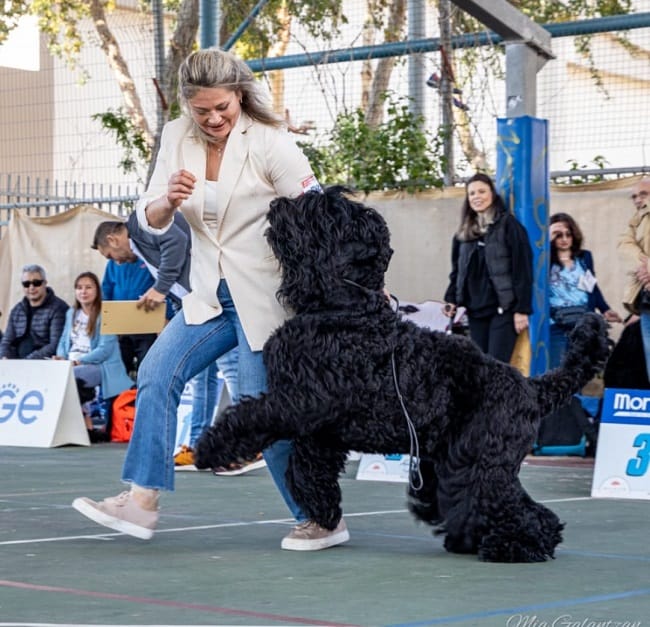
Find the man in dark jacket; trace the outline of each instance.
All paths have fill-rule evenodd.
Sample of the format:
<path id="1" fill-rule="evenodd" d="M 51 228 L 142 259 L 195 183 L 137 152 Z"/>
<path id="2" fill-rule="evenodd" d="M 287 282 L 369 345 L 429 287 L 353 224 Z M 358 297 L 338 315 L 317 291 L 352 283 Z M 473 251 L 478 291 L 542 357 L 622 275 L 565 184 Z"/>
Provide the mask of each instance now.
<path id="1" fill-rule="evenodd" d="M 181 299 L 189 291 L 190 245 L 191 236 L 189 226 L 182 215 L 177 213 L 174 218 L 174 224 L 165 234 L 158 236 L 146 232 L 138 225 L 136 213 L 132 212 L 126 222 L 110 221 L 101 223 L 96 230 L 92 248 L 97 250 L 107 259 L 119 265 L 140 260 L 144 261 L 153 279 L 153 285 L 138 295 L 138 299 L 145 309 L 150 310 L 165 302 L 168 296 L 176 308 L 180 308 Z"/>
<path id="2" fill-rule="evenodd" d="M 51 357 L 56 353 L 57 345 L 63 330 L 68 306 L 63 300 L 56 296 L 52 288 L 47 287 L 46 272 L 40 265 L 26 265 L 22 270 L 21 281 L 25 296 L 19 303 L 12 308 L 4 335 L 0 344 L 0 358 L 19 359 L 43 359 Z"/>

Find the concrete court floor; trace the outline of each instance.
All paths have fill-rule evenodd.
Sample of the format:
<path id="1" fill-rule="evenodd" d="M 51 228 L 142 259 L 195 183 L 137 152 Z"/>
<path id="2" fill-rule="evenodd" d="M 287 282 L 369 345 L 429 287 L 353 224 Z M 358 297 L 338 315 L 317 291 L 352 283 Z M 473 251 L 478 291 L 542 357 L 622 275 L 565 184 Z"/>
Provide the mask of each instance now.
<path id="1" fill-rule="evenodd" d="M 553 561 L 540 564 L 486 564 L 473 557 L 448 554 L 426 526 L 416 524 L 405 509 L 405 484 L 355 480 L 356 463 L 351 462 L 341 482 L 351 542 L 316 554 L 282 551 L 278 543 L 291 525 L 265 468 L 240 477 L 216 477 L 209 473 L 177 473 L 177 491 L 164 495 L 160 531 L 149 543 L 102 529 L 73 511 L 69 503 L 79 494 L 97 498 L 117 493 L 125 445 L 107 444 L 53 449 L 0 447 L 0 627 L 11 625 L 348 625 L 416 627 L 431 625 L 515 627 L 583 627 L 650 624 L 650 579 L 649 502 L 590 498 L 592 466 L 588 461 L 533 459 L 522 468 L 522 480 L 532 496 L 547 503 L 566 521 L 565 539 Z"/>

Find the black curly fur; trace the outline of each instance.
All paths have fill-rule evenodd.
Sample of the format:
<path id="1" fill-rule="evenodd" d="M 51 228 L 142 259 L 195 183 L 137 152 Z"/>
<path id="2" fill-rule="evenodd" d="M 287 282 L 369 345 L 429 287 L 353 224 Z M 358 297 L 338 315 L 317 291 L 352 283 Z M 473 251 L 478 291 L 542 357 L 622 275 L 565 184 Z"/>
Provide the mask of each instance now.
<path id="1" fill-rule="evenodd" d="M 349 450 L 382 454 L 409 451 L 407 424 L 395 390 L 391 361 L 394 354 L 399 389 L 418 436 L 424 485 L 419 491 L 409 490 L 409 507 L 415 517 L 433 526 L 435 533 L 444 533 L 447 551 L 478 554 L 481 560 L 503 562 L 538 562 L 552 557 L 564 526 L 552 511 L 531 499 L 517 479 L 522 460 L 532 448 L 541 416 L 561 405 L 584 386 L 607 355 L 605 326 L 596 315 L 587 315 L 572 334 L 570 348 L 561 367 L 541 377 L 526 379 L 516 370 L 483 354 L 468 338 L 426 330 L 396 316 L 381 289 L 391 253 L 388 227 L 377 212 L 355 201 L 340 188 L 321 193 L 309 193 L 297 199 L 281 198 L 272 203 L 266 236 L 280 264 L 283 277 L 278 297 L 296 313 L 268 339 L 263 352 L 268 371 L 268 392 L 257 399 L 244 399 L 239 405 L 228 408 L 199 441 L 196 453 L 197 467 L 214 467 L 249 458 L 278 439 L 292 439 L 295 445 L 286 478 L 293 496 L 310 518 L 327 529 L 334 529 L 341 516 L 339 479 Z"/>

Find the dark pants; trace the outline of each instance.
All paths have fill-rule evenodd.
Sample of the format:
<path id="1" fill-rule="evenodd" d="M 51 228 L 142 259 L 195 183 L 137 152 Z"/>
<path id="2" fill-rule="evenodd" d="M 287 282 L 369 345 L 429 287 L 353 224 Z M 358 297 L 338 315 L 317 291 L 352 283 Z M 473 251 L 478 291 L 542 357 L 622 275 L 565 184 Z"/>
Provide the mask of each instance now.
<path id="1" fill-rule="evenodd" d="M 122 359 L 128 374 L 137 372 L 139 366 L 142 362 L 146 354 L 157 338 L 157 334 L 142 334 L 120 335 L 118 338 Z"/>
<path id="2" fill-rule="evenodd" d="M 507 311 L 502 314 L 497 314 L 493 316 L 477 318 L 468 315 L 468 322 L 471 338 L 481 349 L 485 353 L 494 357 L 502 362 L 509 363 L 515 346 L 517 335 L 514 326 L 514 312 Z"/>

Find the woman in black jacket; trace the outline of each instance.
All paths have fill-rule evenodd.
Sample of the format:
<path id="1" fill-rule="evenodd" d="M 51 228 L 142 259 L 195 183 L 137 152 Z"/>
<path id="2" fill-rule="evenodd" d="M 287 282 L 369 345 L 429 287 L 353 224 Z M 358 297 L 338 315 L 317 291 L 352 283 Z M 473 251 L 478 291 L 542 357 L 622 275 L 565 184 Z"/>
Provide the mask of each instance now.
<path id="1" fill-rule="evenodd" d="M 528 317 L 532 310 L 532 252 L 526 231 L 513 215 L 508 212 L 490 177 L 478 172 L 466 182 L 466 195 L 461 212 L 461 224 L 452 241 L 452 268 L 449 285 L 444 297 L 446 315 L 454 317 L 457 305 L 466 307 L 470 334 L 472 338 L 484 352 L 504 362 L 510 361 L 517 335 L 528 327 Z"/>

